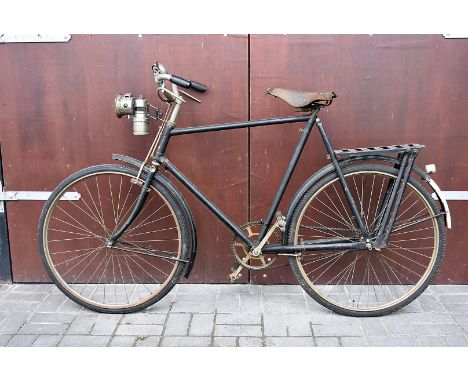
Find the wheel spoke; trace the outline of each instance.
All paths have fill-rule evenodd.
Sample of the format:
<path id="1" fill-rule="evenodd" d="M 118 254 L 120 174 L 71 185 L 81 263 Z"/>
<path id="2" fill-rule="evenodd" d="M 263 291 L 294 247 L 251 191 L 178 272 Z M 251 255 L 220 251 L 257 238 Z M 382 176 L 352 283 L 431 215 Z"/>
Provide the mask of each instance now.
<path id="1" fill-rule="evenodd" d="M 187 248 L 186 233 L 182 234 L 176 211 L 179 207 L 169 196 L 168 191 L 161 191 L 152 185 L 151 192 L 135 222 L 123 234 L 117 243 L 124 244 L 118 247 L 105 246 L 110 233 L 116 231 L 134 209 L 140 192 L 131 181 L 136 176 L 113 166 L 108 166 L 108 170 L 90 168 L 88 172 L 83 175 L 76 174 L 60 191 L 59 196 L 72 190 L 82 196 L 78 201 L 52 202 L 48 208 L 44 222 L 43 249 L 47 265 L 56 277 L 55 282 L 60 285 L 66 294 L 86 306 L 98 311 L 128 312 L 139 309 L 150 300 L 155 301 L 163 296 L 173 287 L 175 278 L 180 276 L 180 269 L 187 261 L 181 259 L 182 249 Z"/>
<path id="2" fill-rule="evenodd" d="M 435 213 L 432 200 L 422 186 L 415 186 L 414 181 L 410 180 L 403 194 L 398 214 L 388 242 L 381 250 L 344 250 L 310 252 L 304 253 L 290 264 L 296 267 L 298 278 L 307 286 L 306 291 L 314 297 L 319 296 L 319 302 L 340 312 L 351 315 L 374 315 L 403 305 L 424 287 L 423 283 L 433 271 L 436 257 L 440 254 L 438 240 L 442 233 L 438 229 L 438 223 L 434 218 L 441 215 Z M 355 242 L 362 240 L 336 186 L 338 179 L 330 177 L 323 179 L 313 186 L 298 205 L 302 212 L 293 212 L 294 244 L 299 244 L 305 240 L 316 240 L 334 238 Z M 360 215 L 368 230 L 375 236 L 389 202 L 388 195 L 395 186 L 398 169 L 375 165 L 360 165 L 353 167 L 347 167 L 342 171 L 350 188 Z"/>

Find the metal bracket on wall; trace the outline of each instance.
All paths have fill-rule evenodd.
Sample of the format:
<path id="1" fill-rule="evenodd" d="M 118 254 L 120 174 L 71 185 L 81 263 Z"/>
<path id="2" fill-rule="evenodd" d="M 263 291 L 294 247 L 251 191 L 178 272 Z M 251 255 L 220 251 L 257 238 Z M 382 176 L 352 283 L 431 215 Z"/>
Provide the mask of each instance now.
<path id="1" fill-rule="evenodd" d="M 468 191 L 442 191 L 442 193 L 443 197 L 447 200 L 468 200 Z M 437 199 L 437 195 L 434 193 L 433 192 L 432 197 L 435 199 Z"/>
<path id="2" fill-rule="evenodd" d="M 55 43 L 59 42 L 61 43 L 65 42 L 69 42 L 71 38 L 71 34 L 0 34 L 0 43 Z"/>
<path id="3" fill-rule="evenodd" d="M 447 39 L 459 39 L 468 38 L 468 34 L 443 34 L 443 37 Z"/>
<path id="4" fill-rule="evenodd" d="M 44 191 L 0 191 L 0 213 L 2 209 L 4 201 L 23 201 L 27 200 L 34 201 L 43 200 L 47 200 L 51 194 L 51 192 Z M 60 200 L 64 200 L 73 201 L 81 199 L 81 194 L 77 192 L 66 192 L 61 198 Z M 1 190 L 1 182 L 0 184 L 0 190 Z"/>

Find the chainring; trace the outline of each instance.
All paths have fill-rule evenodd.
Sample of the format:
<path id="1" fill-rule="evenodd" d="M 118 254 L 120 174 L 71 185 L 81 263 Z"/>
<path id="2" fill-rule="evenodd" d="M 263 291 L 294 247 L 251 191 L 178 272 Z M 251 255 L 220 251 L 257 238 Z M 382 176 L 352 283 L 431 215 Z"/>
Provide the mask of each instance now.
<path id="1" fill-rule="evenodd" d="M 277 254 L 263 254 L 254 257 L 250 254 L 248 249 L 242 241 L 237 235 L 234 235 L 231 244 L 232 253 L 239 265 L 246 268 L 254 270 L 258 270 L 270 268 L 277 258 Z M 240 227 L 251 238 L 258 238 L 262 225 L 262 221 L 253 221 L 245 224 Z M 277 232 L 274 232 L 267 243 L 270 243 L 272 239 L 276 239 L 276 242 L 279 242 L 280 238 Z"/>

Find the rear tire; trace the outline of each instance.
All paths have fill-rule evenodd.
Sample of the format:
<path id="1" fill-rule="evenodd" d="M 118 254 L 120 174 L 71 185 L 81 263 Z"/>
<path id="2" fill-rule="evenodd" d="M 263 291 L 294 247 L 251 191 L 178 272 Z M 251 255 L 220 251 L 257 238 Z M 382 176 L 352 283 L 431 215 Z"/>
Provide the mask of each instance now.
<path id="1" fill-rule="evenodd" d="M 91 310 L 107 313 L 130 313 L 146 308 L 163 298 L 177 283 L 185 266 L 190 246 L 189 226 L 186 218 L 172 194 L 160 183 L 153 181 L 148 197 L 139 215 L 113 247 L 106 247 L 106 240 L 128 217 L 141 190 L 140 186 L 131 181 L 137 177 L 137 171 L 126 167 L 114 165 L 100 165 L 81 170 L 64 180 L 53 192 L 43 208 L 38 227 L 38 239 L 40 256 L 47 273 L 60 290 L 72 300 Z M 66 192 L 80 193 L 80 199 L 75 201 L 64 200 Z"/>
<path id="2" fill-rule="evenodd" d="M 380 250 L 361 250 L 304 252 L 298 257 L 290 257 L 290 264 L 297 280 L 307 293 L 318 302 L 329 309 L 341 314 L 352 316 L 379 316 L 391 313 L 410 303 L 424 291 L 437 274 L 445 250 L 445 229 L 442 215 L 435 217 L 439 212 L 429 192 L 414 179 L 409 178 L 387 247 Z M 359 233 L 336 173 L 332 173 L 312 185 L 302 198 L 294 211 L 287 231 L 289 244 L 300 244 L 301 240 L 312 240 L 335 237 L 343 237 L 351 241 L 359 241 Z M 386 188 L 390 179 L 395 179 L 398 174 L 397 169 L 375 164 L 363 164 L 344 168 L 343 172 L 357 207 L 365 224 L 375 235 Z"/>

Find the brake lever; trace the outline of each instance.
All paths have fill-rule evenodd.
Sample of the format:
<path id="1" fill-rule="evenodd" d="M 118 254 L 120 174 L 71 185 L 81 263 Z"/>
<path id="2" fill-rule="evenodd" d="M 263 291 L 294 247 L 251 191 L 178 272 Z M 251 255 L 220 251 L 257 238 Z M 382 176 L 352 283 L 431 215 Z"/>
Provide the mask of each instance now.
<path id="1" fill-rule="evenodd" d="M 178 90 L 182 93 L 195 101 L 199 103 L 201 103 L 203 102 L 190 94 L 184 91 L 179 88 Z"/>

